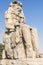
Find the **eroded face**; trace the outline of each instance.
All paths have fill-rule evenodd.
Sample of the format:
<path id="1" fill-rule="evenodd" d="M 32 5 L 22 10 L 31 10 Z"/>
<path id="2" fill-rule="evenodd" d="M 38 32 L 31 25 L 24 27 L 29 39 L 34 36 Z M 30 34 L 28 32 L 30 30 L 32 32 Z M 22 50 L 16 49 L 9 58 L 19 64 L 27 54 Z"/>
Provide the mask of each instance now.
<path id="1" fill-rule="evenodd" d="M 14 11 L 18 13 L 18 14 L 21 13 L 22 9 L 22 7 L 21 6 L 17 4 L 13 4 L 11 7 Z"/>

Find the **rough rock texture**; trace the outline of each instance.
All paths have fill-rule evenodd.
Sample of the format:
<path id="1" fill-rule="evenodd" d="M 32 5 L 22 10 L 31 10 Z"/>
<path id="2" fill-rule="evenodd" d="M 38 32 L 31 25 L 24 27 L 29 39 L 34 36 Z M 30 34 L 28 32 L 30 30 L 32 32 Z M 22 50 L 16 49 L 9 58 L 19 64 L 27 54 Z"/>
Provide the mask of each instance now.
<path id="1" fill-rule="evenodd" d="M 35 52 L 33 50 L 31 39 L 30 27 L 29 26 L 25 24 L 21 24 L 22 34 L 23 32 L 23 37 L 25 42 L 24 43 L 26 47 L 25 49 L 26 51 L 26 57 L 29 58 L 35 58 Z"/>
<path id="2" fill-rule="evenodd" d="M 31 31 L 31 39 L 32 37 L 31 41 L 32 39 L 33 50 L 36 51 L 36 57 L 39 57 L 39 49 L 38 38 L 37 29 L 36 28 L 32 28 Z"/>
<path id="3" fill-rule="evenodd" d="M 40 62 L 41 63 L 42 62 L 43 54 L 40 54 L 40 52 L 38 42 L 38 36 L 36 28 L 33 28 L 27 25 L 26 26 L 25 19 L 22 8 L 22 3 L 18 2 L 19 1 L 15 1 L 11 3 L 9 8 L 8 9 L 5 13 L 5 24 L 7 31 L 6 30 L 3 36 L 3 42 L 5 46 L 5 50 L 4 48 L 2 56 L 3 60 L 1 62 L 0 60 L 0 65 L 43 65 L 43 63 L 41 64 L 38 63 Z M 42 59 L 37 59 L 40 58 Z"/>

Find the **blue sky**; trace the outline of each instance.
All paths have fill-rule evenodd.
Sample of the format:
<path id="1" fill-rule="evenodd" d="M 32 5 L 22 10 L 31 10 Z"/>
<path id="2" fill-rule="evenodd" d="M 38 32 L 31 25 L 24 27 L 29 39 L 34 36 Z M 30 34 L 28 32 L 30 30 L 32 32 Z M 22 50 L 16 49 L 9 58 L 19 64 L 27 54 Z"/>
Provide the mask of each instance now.
<path id="1" fill-rule="evenodd" d="M 26 23 L 31 26 L 34 27 L 36 27 L 38 31 L 39 41 L 39 46 L 42 51 L 43 51 L 43 0 L 18 0 L 21 1 L 23 3 L 23 7 L 24 13 L 26 19 Z M 5 30 L 5 23 L 4 16 L 5 12 L 8 8 L 10 3 L 12 0 L 0 0 L 0 43 L 4 42 L 3 41 L 2 38 L 3 40 L 3 34 Z"/>

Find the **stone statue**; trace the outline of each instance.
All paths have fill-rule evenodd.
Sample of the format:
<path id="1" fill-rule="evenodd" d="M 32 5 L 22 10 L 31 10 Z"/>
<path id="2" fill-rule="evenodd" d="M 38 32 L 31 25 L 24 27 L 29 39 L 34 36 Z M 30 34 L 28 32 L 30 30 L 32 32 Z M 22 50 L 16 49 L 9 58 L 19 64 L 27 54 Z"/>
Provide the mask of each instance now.
<path id="1" fill-rule="evenodd" d="M 39 41 L 38 43 L 38 38 L 37 29 L 30 26 L 26 24 L 25 19 L 25 18 L 22 7 L 22 3 L 19 2 L 15 0 L 16 1 L 11 2 L 10 6 L 9 7 L 5 13 L 5 24 L 6 30 L 3 35 L 3 41 L 5 48 L 2 53 L 2 60 L 0 60 L 0 65 L 43 65 L 43 53 L 40 53 L 39 44 L 38 46 Z"/>
<path id="2" fill-rule="evenodd" d="M 5 24 L 7 31 L 4 33 L 3 40 L 5 47 L 5 54 L 7 59 L 17 59 L 30 58 L 34 58 L 39 57 L 39 51 L 40 53 L 39 48 L 38 41 L 38 37 L 36 29 L 31 27 L 27 25 L 26 25 L 25 21 L 25 17 L 23 13 L 22 7 L 22 3 L 21 3 L 17 1 L 13 1 L 10 5 L 10 6 L 6 12 L 5 13 Z M 37 42 L 36 43 L 36 41 L 37 41 Z"/>

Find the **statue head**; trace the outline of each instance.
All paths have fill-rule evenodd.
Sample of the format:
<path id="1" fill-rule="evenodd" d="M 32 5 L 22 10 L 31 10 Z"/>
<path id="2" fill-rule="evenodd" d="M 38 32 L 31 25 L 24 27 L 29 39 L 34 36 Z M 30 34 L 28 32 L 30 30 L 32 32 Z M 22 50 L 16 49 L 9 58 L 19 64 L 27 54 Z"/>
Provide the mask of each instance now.
<path id="1" fill-rule="evenodd" d="M 21 7 L 22 7 L 22 3 L 21 3 L 18 1 L 14 1 L 9 5 L 11 6 L 16 5 L 16 4 Z"/>
<path id="2" fill-rule="evenodd" d="M 10 9 L 11 8 L 16 11 L 16 12 L 21 13 L 22 9 L 22 3 L 21 3 L 17 1 L 13 1 L 10 5 Z"/>

